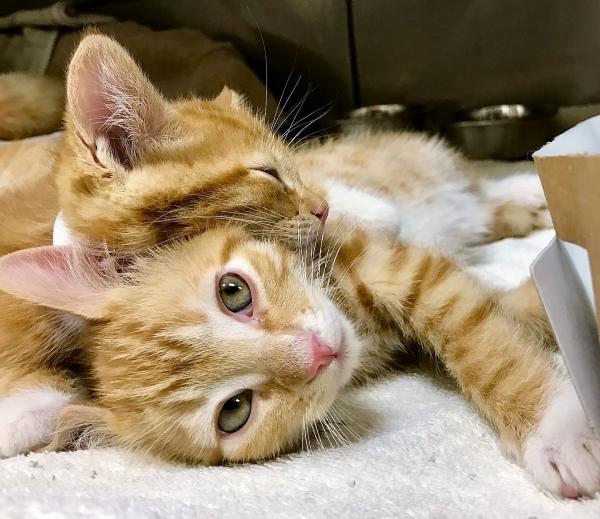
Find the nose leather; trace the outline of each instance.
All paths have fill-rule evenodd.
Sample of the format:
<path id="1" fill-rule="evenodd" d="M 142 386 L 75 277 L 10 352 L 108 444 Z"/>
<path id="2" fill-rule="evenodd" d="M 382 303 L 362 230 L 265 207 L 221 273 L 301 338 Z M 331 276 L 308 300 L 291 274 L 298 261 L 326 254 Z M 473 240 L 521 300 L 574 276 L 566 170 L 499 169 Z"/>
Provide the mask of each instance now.
<path id="1" fill-rule="evenodd" d="M 326 341 L 316 333 L 312 332 L 311 331 L 309 340 L 312 353 L 312 362 L 308 368 L 308 374 L 311 379 L 315 377 L 320 368 L 328 366 L 336 357 L 336 355 Z"/>

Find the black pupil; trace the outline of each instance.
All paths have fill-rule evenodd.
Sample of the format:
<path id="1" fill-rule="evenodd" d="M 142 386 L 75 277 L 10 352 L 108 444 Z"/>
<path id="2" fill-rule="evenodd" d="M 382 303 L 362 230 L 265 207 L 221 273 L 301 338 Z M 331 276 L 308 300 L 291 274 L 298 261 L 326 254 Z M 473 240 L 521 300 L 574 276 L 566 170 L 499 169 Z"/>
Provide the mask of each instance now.
<path id="1" fill-rule="evenodd" d="M 224 292 L 229 295 L 233 295 L 242 290 L 242 287 L 238 284 L 231 282 L 227 283 L 223 287 Z"/>
<path id="2" fill-rule="evenodd" d="M 241 400 L 239 396 L 237 396 L 232 398 L 225 402 L 223 406 L 223 410 L 226 411 L 233 411 L 239 408 L 241 403 Z"/>

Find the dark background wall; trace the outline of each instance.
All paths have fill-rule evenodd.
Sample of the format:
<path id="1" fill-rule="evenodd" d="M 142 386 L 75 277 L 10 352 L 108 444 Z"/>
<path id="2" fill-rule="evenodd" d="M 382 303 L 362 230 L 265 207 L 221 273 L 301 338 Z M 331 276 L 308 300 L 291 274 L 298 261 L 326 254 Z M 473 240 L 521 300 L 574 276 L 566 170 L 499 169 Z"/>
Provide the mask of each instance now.
<path id="1" fill-rule="evenodd" d="M 600 3 L 596 0 L 372 0 L 353 0 L 353 15 L 361 102 L 366 104 L 397 101 L 420 103 L 456 103 L 469 107 L 508 102 L 556 103 L 560 106 L 600 101 Z"/>
<path id="2" fill-rule="evenodd" d="M 233 41 L 260 77 L 265 77 L 265 48 L 267 57 L 269 86 L 275 95 L 281 96 L 287 81 L 287 93 L 300 77 L 292 103 L 311 90 L 305 112 L 331 104 L 331 115 L 337 115 L 355 106 L 391 102 L 437 104 L 466 107 L 506 102 L 544 102 L 566 105 L 600 102 L 600 1 L 594 0 L 158 0 L 85 2 L 80 8 L 140 22 L 154 28 L 190 27 L 201 30 L 213 37 Z M 39 7 L 53 2 L 38 0 L 4 0 L 0 5 L 0 15 L 19 9 Z"/>

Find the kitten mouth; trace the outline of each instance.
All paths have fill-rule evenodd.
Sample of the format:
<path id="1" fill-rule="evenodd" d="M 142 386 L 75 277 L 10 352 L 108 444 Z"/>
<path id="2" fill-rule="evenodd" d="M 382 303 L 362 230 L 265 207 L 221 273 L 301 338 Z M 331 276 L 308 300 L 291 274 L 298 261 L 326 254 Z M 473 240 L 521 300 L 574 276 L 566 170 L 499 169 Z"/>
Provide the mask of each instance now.
<path id="1" fill-rule="evenodd" d="M 323 373 L 328 370 L 328 369 L 334 361 L 340 361 L 339 357 L 335 354 L 326 359 L 316 370 L 312 376 L 308 379 L 307 383 L 310 383 L 314 381 Z"/>

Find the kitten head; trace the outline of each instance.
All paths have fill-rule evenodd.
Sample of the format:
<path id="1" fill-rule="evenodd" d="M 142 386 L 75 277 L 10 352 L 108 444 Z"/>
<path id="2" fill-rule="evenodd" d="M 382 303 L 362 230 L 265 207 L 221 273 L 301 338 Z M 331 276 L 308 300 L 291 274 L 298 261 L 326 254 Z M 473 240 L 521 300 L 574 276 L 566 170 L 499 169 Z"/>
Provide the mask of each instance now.
<path id="1" fill-rule="evenodd" d="M 311 280 L 296 255 L 281 245 L 251 239 L 239 229 L 218 229 L 137 259 L 128 275 L 117 272 L 90 252 L 83 256 L 68 246 L 24 250 L 0 259 L 0 289 L 35 302 L 75 313 L 90 319 L 89 342 L 95 394 L 107 420 L 105 426 L 120 444 L 144 450 L 164 458 L 194 463 L 267 459 L 294 446 L 313 422 L 325 415 L 341 387 L 349 381 L 358 363 L 360 345 L 352 327 L 315 280 Z"/>
<path id="2" fill-rule="evenodd" d="M 327 215 L 327 204 L 324 199 L 305 189 L 292 162 L 290 151 L 262 120 L 246 107 L 238 94 L 226 88 L 213 100 L 190 99 L 171 102 L 164 99 L 148 80 L 125 49 L 109 37 L 93 34 L 85 37 L 75 52 L 69 66 L 67 84 L 66 138 L 56 163 L 56 172 L 61 207 L 67 225 L 75 233 L 94 241 L 105 241 L 112 247 L 133 252 L 147 246 L 202 232 L 226 220 L 239 222 L 256 234 L 297 241 L 300 228 L 302 235 L 317 232 Z"/>

